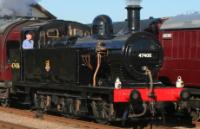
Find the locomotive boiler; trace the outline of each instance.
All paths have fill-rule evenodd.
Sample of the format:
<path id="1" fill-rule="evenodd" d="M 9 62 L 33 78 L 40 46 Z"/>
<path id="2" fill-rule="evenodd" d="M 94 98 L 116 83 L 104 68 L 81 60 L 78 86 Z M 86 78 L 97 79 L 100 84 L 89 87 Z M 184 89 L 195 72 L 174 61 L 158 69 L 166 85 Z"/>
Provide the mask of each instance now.
<path id="1" fill-rule="evenodd" d="M 157 108 L 157 104 L 167 102 L 177 102 L 182 99 L 187 99 L 187 93 L 183 88 L 165 87 L 157 80 L 157 75 L 158 71 L 162 65 L 163 53 L 160 42 L 151 34 L 147 32 L 140 32 L 139 21 L 139 14 L 140 6 L 127 6 L 128 12 L 129 32 L 117 36 L 113 34 L 112 20 L 108 16 L 102 15 L 96 17 L 93 22 L 92 27 L 92 36 L 82 24 L 75 26 L 79 23 L 59 21 L 50 21 L 25 27 L 22 32 L 22 39 L 26 33 L 31 31 L 35 36 L 35 42 L 34 49 L 23 50 L 23 49 L 12 51 L 12 60 L 20 64 L 20 67 L 14 67 L 13 71 L 15 74 L 13 82 L 12 93 L 13 98 L 18 102 L 34 107 L 38 110 L 43 111 L 57 111 L 68 116 L 86 116 L 92 117 L 98 122 L 104 122 L 120 120 L 125 121 L 129 119 L 148 116 L 150 110 L 151 115 L 156 115 Z M 133 12 L 135 17 L 133 18 Z"/>

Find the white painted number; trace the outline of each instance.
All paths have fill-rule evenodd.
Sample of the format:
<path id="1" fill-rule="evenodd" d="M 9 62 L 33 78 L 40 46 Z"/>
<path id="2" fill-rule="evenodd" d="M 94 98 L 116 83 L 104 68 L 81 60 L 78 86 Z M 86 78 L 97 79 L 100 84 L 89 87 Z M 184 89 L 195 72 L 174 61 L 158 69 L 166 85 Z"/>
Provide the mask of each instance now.
<path id="1" fill-rule="evenodd" d="M 143 58 L 152 58 L 152 53 L 140 53 L 138 56 L 138 57 Z"/>

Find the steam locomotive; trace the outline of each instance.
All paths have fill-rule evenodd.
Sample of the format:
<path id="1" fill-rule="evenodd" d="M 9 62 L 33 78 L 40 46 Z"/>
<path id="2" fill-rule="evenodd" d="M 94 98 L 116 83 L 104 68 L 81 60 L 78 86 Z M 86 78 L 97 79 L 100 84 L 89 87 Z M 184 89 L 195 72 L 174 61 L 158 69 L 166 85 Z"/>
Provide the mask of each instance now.
<path id="1" fill-rule="evenodd" d="M 32 24 L 23 28 L 22 33 L 22 40 L 27 32 L 32 32 L 34 36 L 34 49 L 23 50 L 22 48 L 10 51 L 10 61 L 12 62 L 13 80 L 13 86 L 9 89 L 10 97 L 18 102 L 34 107 L 38 110 L 43 111 L 56 111 L 69 116 L 87 116 L 92 117 L 98 122 L 104 122 L 119 120 L 126 121 L 127 119 L 138 118 L 153 115 L 158 115 L 157 110 L 165 110 L 164 102 L 176 102 L 188 100 L 188 92 L 182 88 L 168 87 L 162 85 L 157 79 L 158 71 L 162 65 L 163 57 L 163 52 L 161 44 L 153 34 L 146 32 L 139 32 L 139 14 L 140 6 L 128 7 L 128 12 L 129 30 L 126 34 L 115 36 L 113 33 L 112 21 L 108 16 L 102 15 L 95 18 L 92 25 L 92 35 L 90 36 L 87 31 L 85 32 L 81 29 L 73 29 L 71 24 L 67 25 L 62 21 L 50 21 L 36 24 Z M 135 12 L 135 18 L 132 17 Z"/>

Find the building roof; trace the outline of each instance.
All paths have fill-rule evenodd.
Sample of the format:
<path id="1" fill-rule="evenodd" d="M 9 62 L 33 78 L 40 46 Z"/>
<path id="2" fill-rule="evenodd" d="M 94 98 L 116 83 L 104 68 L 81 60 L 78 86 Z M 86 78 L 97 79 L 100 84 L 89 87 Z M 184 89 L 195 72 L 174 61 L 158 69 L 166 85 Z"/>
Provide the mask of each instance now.
<path id="1" fill-rule="evenodd" d="M 33 15 L 32 17 L 39 19 L 45 19 L 47 20 L 56 19 L 56 17 L 48 11 L 42 7 L 42 6 L 38 4 L 34 4 L 33 6 L 32 4 L 32 15 Z M 8 17 L 0 17 L 0 33 L 3 33 L 7 28 L 8 27 L 21 21 L 27 20 L 31 20 L 29 16 L 29 18 L 25 17 L 12 17 L 6 16 Z"/>
<path id="2" fill-rule="evenodd" d="M 170 17 L 169 19 L 165 21 L 161 27 L 161 30 L 177 29 L 187 29 L 200 28 L 200 13 L 192 13 L 194 14 L 184 15 L 179 15 L 174 17 Z"/>
<path id="3" fill-rule="evenodd" d="M 56 15 L 55 17 L 54 15 L 44 8 L 39 4 L 34 4 L 33 6 L 32 4 L 33 11 L 32 9 L 33 13 L 32 11 L 33 15 L 32 13 L 33 17 L 36 17 L 44 19 L 56 19 Z"/>

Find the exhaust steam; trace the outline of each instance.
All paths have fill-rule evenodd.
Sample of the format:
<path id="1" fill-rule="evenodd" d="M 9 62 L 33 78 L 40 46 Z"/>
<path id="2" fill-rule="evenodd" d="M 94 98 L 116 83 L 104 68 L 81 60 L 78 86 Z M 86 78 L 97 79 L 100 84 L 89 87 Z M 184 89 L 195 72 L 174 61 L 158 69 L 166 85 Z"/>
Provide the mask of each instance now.
<path id="1" fill-rule="evenodd" d="M 36 3 L 40 0 L 0 0 L 0 17 L 31 17 L 32 15 L 32 9 L 31 5 L 37 4 Z"/>

